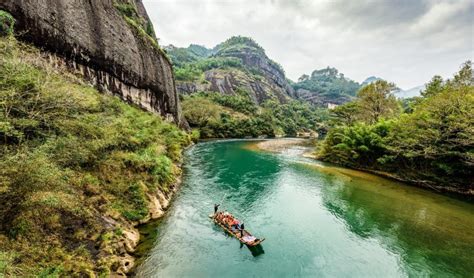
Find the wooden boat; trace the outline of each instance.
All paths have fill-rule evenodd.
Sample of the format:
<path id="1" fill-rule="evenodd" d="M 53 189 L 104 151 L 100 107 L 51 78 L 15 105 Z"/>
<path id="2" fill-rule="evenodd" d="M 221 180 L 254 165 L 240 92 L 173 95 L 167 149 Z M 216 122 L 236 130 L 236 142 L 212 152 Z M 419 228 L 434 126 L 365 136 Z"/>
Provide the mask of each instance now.
<path id="1" fill-rule="evenodd" d="M 209 214 L 209 218 L 213 219 L 214 222 L 222 228 L 228 233 L 235 237 L 242 243 L 250 247 L 259 245 L 261 243 L 266 239 L 264 238 L 260 239 L 256 238 L 246 230 L 243 231 L 243 235 L 241 238 L 241 231 L 236 229 L 234 233 L 231 228 L 228 228 L 226 224 L 221 222 L 217 219 L 215 214 L 211 214 L 210 216 Z M 249 241 L 248 239 L 250 238 L 254 238 L 256 239 Z"/>

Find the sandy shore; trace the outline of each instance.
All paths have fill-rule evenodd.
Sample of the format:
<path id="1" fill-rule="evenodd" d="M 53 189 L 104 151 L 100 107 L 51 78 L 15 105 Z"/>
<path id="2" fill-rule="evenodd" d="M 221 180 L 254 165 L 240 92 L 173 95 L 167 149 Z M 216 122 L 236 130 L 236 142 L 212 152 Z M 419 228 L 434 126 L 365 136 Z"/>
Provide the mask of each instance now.
<path id="1" fill-rule="evenodd" d="M 272 139 L 259 142 L 257 142 L 254 146 L 261 150 L 272 152 L 281 152 L 287 149 L 292 146 L 304 146 L 308 144 L 308 140 L 307 139 L 297 138 L 281 138 L 277 139 Z"/>

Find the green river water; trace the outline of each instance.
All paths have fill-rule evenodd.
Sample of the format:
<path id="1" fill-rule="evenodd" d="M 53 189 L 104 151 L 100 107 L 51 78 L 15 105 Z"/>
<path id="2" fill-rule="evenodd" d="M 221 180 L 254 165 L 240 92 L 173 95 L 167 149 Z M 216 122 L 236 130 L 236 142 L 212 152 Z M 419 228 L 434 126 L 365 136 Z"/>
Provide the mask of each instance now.
<path id="1" fill-rule="evenodd" d="M 185 158 L 183 184 L 165 218 L 153 228 L 157 230 L 153 246 L 135 273 L 137 277 L 419 277 L 474 277 L 474 205 L 417 188 L 364 173 L 325 165 L 316 161 L 301 157 L 302 147 L 293 147 L 279 154 L 257 151 L 251 147 L 256 142 L 242 141 L 217 141 L 198 144 L 188 151 Z M 266 237 L 260 248 L 250 249 L 228 235 L 208 218 L 213 209 L 213 203 L 222 201 L 222 207 L 243 220 L 247 229 L 258 237 Z"/>

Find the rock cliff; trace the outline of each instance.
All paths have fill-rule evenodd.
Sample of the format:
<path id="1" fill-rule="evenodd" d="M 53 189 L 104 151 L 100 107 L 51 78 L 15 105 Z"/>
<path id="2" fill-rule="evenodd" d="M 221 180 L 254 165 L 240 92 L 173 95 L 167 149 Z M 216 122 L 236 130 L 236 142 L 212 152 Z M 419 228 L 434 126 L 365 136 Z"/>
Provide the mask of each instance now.
<path id="1" fill-rule="evenodd" d="M 213 91 L 229 95 L 233 95 L 242 90 L 247 92 L 257 105 L 273 98 L 283 103 L 294 97 L 294 91 L 287 80 L 283 69 L 266 55 L 264 49 L 251 39 L 244 37 L 233 37 L 211 49 L 207 49 L 193 45 L 187 48 L 178 48 L 171 46 L 167 48 L 168 52 L 174 64 L 178 66 L 178 71 L 184 75 L 177 75 L 177 89 L 179 93 L 189 94 L 201 91 Z"/>
<path id="2" fill-rule="evenodd" d="M 268 58 L 263 49 L 255 43 L 254 45 L 251 41 L 242 47 L 235 46 L 227 47 L 223 47 L 214 55 L 217 57 L 232 57 L 240 59 L 245 67 L 250 68 L 253 73 L 257 72 L 257 78 L 252 82 L 248 82 L 249 89 L 255 92 L 255 94 L 260 100 L 264 99 L 266 95 L 270 95 L 273 93 L 281 101 L 288 97 L 294 96 L 293 88 L 290 86 L 285 76 L 285 73 L 281 66 L 272 60 Z"/>
<path id="3" fill-rule="evenodd" d="M 27 41 L 57 56 L 56 62 L 61 61 L 82 74 L 101 90 L 118 96 L 124 100 L 135 104 L 146 110 L 163 116 L 175 122 L 180 124 L 180 110 L 171 63 L 159 47 L 154 36 L 151 24 L 141 0 L 126 1 L 108 0 L 93 1 L 87 0 L 1 0 L 0 8 L 10 12 L 16 20 L 15 28 L 20 39 Z"/>

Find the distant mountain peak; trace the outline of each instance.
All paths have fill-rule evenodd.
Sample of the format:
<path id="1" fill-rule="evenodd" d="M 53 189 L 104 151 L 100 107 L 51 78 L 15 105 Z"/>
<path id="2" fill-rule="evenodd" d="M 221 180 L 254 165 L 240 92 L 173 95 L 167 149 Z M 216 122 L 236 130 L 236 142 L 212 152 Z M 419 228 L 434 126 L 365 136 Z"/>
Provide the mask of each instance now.
<path id="1" fill-rule="evenodd" d="M 374 76 L 371 76 L 367 78 L 360 84 L 365 85 L 370 84 L 374 82 L 379 80 L 383 80 L 382 78 Z"/>
<path id="2" fill-rule="evenodd" d="M 327 66 L 329 67 L 315 70 L 311 73 L 311 76 L 304 74 L 299 78 L 297 83 L 292 84 L 298 98 L 305 100 L 316 105 L 326 107 L 328 103 L 335 104 L 342 104 L 351 100 L 355 96 L 357 91 L 360 87 L 360 84 L 344 76 L 344 74 L 339 72 L 336 68 Z"/>
<path id="3" fill-rule="evenodd" d="M 425 89 L 425 85 L 421 85 L 405 90 L 400 90 L 394 94 L 399 98 L 410 98 L 418 96 L 420 96 L 421 92 L 421 91 Z"/>
<path id="4" fill-rule="evenodd" d="M 233 36 L 228 39 L 219 45 L 226 46 L 242 44 L 257 48 L 263 50 L 263 46 L 262 48 L 254 39 L 250 37 L 243 36 L 237 35 L 239 36 Z"/>
<path id="5" fill-rule="evenodd" d="M 337 77 L 339 73 L 339 72 L 336 68 L 328 66 L 329 67 L 318 70 L 314 70 L 311 75 L 312 77 L 319 76 L 332 76 Z"/>
<path id="6" fill-rule="evenodd" d="M 219 44 L 213 49 L 216 55 L 226 56 L 234 52 L 241 52 L 254 53 L 261 56 L 266 57 L 266 53 L 262 46 L 261 46 L 253 39 L 249 37 L 241 36 L 234 36 Z"/>

